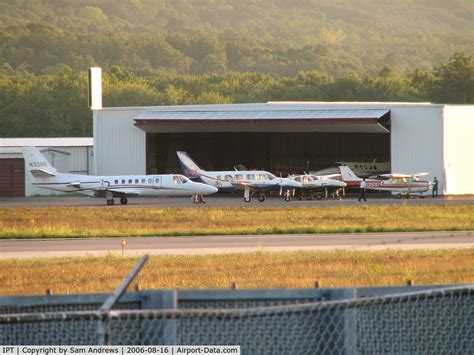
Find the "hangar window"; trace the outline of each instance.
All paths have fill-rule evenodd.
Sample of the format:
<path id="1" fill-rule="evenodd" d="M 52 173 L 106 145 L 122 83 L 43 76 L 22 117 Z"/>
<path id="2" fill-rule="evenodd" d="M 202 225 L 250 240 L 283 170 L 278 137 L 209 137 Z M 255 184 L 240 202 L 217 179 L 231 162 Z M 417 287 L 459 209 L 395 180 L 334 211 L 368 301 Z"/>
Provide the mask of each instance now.
<path id="1" fill-rule="evenodd" d="M 255 175 L 253 174 L 247 174 L 247 180 L 255 180 Z"/>
<path id="2" fill-rule="evenodd" d="M 243 180 L 243 175 L 241 174 L 236 174 L 234 177 L 234 178 L 236 181 L 240 181 Z"/>
<path id="3" fill-rule="evenodd" d="M 125 179 L 122 179 L 121 183 L 124 184 L 125 184 Z"/>

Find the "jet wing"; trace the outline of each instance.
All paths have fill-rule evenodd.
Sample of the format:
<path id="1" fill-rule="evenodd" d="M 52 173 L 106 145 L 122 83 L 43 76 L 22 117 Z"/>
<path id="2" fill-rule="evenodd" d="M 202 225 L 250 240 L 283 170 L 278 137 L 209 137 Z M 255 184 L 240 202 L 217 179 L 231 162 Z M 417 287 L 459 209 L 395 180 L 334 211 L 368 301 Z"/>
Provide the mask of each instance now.
<path id="1" fill-rule="evenodd" d="M 264 183 L 258 183 L 247 181 L 236 181 L 238 182 L 233 181 L 232 184 L 236 189 L 245 190 L 243 189 L 248 188 L 252 191 L 271 190 L 269 189 L 275 188 L 275 186 L 266 184 Z"/>
<path id="2" fill-rule="evenodd" d="M 422 172 L 421 173 L 411 174 L 403 174 L 397 173 L 387 174 L 383 174 L 379 175 L 380 177 L 385 178 L 406 178 L 422 176 L 428 175 L 430 173 Z"/>
<path id="3" fill-rule="evenodd" d="M 92 190 L 90 195 L 94 197 L 107 197 L 107 193 L 112 193 L 113 196 L 124 197 L 135 197 L 140 196 L 140 194 L 138 190 L 134 189 L 123 189 L 117 188 L 109 189 L 106 188 L 102 189 L 96 189 Z"/>

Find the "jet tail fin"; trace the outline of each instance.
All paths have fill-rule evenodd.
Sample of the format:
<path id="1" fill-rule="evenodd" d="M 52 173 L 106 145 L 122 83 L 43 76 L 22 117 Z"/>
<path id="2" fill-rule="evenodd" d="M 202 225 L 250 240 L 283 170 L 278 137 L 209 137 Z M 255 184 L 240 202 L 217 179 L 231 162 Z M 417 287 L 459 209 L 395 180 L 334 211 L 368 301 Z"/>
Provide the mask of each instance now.
<path id="1" fill-rule="evenodd" d="M 25 166 L 34 179 L 37 178 L 44 178 L 53 177 L 57 175 L 57 170 L 53 167 L 51 165 L 40 151 L 35 147 L 23 147 L 22 151 L 25 162 Z"/>
<path id="2" fill-rule="evenodd" d="M 200 180 L 200 174 L 202 170 L 191 158 L 185 151 L 177 151 L 178 158 L 184 175 L 192 180 Z"/>
<path id="3" fill-rule="evenodd" d="M 343 166 L 339 166 L 340 171 L 342 176 L 342 180 L 345 181 L 358 181 L 363 180 L 359 177 L 347 166 L 341 165 Z"/>

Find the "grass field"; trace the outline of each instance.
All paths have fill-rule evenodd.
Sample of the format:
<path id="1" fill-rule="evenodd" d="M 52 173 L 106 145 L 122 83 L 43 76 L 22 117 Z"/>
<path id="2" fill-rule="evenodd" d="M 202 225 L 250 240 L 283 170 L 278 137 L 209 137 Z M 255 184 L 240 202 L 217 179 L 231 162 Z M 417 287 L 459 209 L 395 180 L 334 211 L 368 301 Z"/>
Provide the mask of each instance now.
<path id="1" fill-rule="evenodd" d="M 413 231 L 457 230 L 474 230 L 474 205 L 372 206 L 360 206 L 309 207 L 261 208 L 183 208 L 179 209 L 142 207 L 132 208 L 71 207 L 0 208 L 0 238 L 109 237 L 113 236 L 122 237 L 156 235 L 259 234 L 292 233 L 364 232 Z"/>
<path id="2" fill-rule="evenodd" d="M 365 252 L 360 251 L 273 253 L 258 252 L 249 254 L 239 254 L 204 256 L 169 256 L 151 257 L 136 280 L 143 289 L 166 288 L 229 288 L 232 282 L 236 282 L 239 288 L 312 288 L 317 279 L 325 287 L 379 286 L 402 285 L 410 278 L 417 284 L 447 284 L 474 283 L 474 248 L 468 249 Z M 100 258 L 93 257 L 20 260 L 0 260 L 0 295 L 44 294 L 46 288 L 51 288 L 55 294 L 85 292 L 110 292 L 115 288 L 134 266 L 138 259 L 108 256 Z"/>

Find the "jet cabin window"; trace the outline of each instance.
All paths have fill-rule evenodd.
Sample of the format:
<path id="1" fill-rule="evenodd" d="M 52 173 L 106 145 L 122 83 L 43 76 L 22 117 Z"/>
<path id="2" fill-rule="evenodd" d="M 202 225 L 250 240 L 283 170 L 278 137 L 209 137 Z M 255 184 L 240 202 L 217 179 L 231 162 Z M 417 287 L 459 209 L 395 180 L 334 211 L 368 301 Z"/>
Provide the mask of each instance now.
<path id="1" fill-rule="evenodd" d="M 142 185 L 143 184 L 145 184 L 145 180 L 146 181 L 143 177 L 141 180 Z"/>
<path id="2" fill-rule="evenodd" d="M 132 179 L 129 179 L 128 182 L 130 184 L 132 184 Z"/>
<path id="3" fill-rule="evenodd" d="M 229 181 L 232 181 L 233 179 L 234 178 L 230 175 L 225 175 L 225 179 Z"/>
<path id="4" fill-rule="evenodd" d="M 257 180 L 266 180 L 267 178 L 265 174 L 258 174 L 257 176 Z"/>
<path id="5" fill-rule="evenodd" d="M 115 180 L 114 183 L 116 186 L 118 184 L 118 180 Z"/>
<path id="6" fill-rule="evenodd" d="M 125 184 L 125 179 L 122 179 L 121 182 L 123 184 Z"/>
<path id="7" fill-rule="evenodd" d="M 138 184 L 139 183 L 139 179 L 135 179 L 135 184 Z"/>
<path id="8" fill-rule="evenodd" d="M 243 180 L 243 175 L 241 174 L 236 174 L 234 177 L 234 178 L 236 181 L 240 181 Z"/>
<path id="9" fill-rule="evenodd" d="M 249 174 L 246 176 L 247 180 L 255 180 L 255 175 L 253 174 Z"/>

